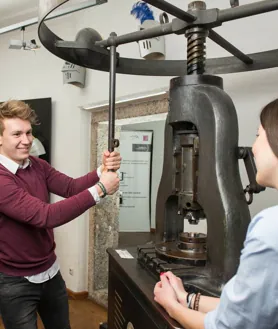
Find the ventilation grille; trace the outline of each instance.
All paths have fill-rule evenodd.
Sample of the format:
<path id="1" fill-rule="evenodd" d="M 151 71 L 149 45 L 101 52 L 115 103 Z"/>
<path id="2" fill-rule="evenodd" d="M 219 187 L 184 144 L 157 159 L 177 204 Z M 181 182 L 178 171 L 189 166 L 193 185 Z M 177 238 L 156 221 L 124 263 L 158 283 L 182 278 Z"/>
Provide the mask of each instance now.
<path id="1" fill-rule="evenodd" d="M 114 328 L 117 329 L 124 329 L 126 321 L 122 313 L 122 299 L 117 291 L 115 289 L 114 300 Z"/>
<path id="2" fill-rule="evenodd" d="M 144 49 L 150 49 L 152 46 L 150 41 L 148 40 L 147 40 L 143 42 L 143 45 Z"/>

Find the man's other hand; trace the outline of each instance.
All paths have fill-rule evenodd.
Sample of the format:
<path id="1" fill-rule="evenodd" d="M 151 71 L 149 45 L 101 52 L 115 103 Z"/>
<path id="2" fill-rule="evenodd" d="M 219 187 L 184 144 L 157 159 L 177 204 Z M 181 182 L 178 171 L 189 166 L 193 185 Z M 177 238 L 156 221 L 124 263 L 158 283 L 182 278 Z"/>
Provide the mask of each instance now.
<path id="1" fill-rule="evenodd" d="M 115 193 L 119 188 L 119 184 L 120 180 L 116 172 L 103 172 L 103 174 L 101 176 L 99 181 L 103 184 L 105 188 L 108 195 L 111 195 Z"/>
<path id="2" fill-rule="evenodd" d="M 120 167 L 121 163 L 121 157 L 119 152 L 114 151 L 111 153 L 108 151 L 103 152 L 102 161 L 101 172 L 103 173 L 108 171 L 109 170 L 117 171 Z"/>

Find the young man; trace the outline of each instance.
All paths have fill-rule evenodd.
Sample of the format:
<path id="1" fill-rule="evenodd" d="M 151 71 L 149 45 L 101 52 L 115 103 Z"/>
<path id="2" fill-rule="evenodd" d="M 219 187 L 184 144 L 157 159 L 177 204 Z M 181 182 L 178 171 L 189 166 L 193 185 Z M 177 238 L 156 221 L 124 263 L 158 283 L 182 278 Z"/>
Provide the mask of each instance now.
<path id="1" fill-rule="evenodd" d="M 96 204 L 107 194 L 111 195 L 117 191 L 119 186 L 119 179 L 115 171 L 119 169 L 121 161 L 119 153 L 104 152 L 102 165 L 96 170 L 75 180 L 59 172 L 49 165 L 46 161 L 29 155 L 33 139 L 31 126 L 37 122 L 36 113 L 25 103 L 21 101 L 11 100 L 0 105 L 0 308 L 3 321 L 6 329 L 37 329 L 37 311 L 47 329 L 70 329 L 69 318 L 68 301 L 65 283 L 59 271 L 59 265 L 56 259 L 53 229 L 74 219 Z M 49 205 L 49 193 L 54 193 L 66 199 Z M 110 173 L 109 169 L 115 170 Z"/>

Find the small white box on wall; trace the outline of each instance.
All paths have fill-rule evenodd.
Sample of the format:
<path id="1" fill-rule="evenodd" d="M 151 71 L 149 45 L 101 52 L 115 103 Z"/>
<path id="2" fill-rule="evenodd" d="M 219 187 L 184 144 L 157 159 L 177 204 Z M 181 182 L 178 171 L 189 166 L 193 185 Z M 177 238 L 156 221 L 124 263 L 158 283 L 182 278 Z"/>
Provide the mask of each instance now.
<path id="1" fill-rule="evenodd" d="M 141 57 L 147 60 L 165 60 L 165 40 L 164 36 L 157 37 L 146 39 L 138 41 L 139 49 Z M 155 20 L 153 12 L 151 8 L 148 4 L 143 1 L 137 1 L 133 6 L 131 12 L 130 12 L 136 19 L 140 20 L 141 25 L 139 27 L 140 31 L 141 30 L 152 28 L 164 23 L 164 19 L 166 15 L 166 13 L 161 14 L 163 19 L 160 18 L 161 23 Z M 168 16 L 167 19 L 168 21 Z"/>
<path id="2" fill-rule="evenodd" d="M 164 60 L 165 58 L 165 40 L 164 36 L 160 36 L 154 38 L 143 40 L 138 41 L 140 53 L 140 56 L 145 59 L 150 60 Z M 145 20 L 140 27 L 140 30 L 145 29 L 146 29 L 160 25 L 160 23 L 154 20 Z"/>
<path id="3" fill-rule="evenodd" d="M 71 84 L 79 87 L 82 88 L 85 86 L 85 81 L 86 69 L 83 67 L 73 64 L 69 62 L 65 62 L 65 63 L 62 69 L 63 75 L 63 83 L 66 84 Z"/>

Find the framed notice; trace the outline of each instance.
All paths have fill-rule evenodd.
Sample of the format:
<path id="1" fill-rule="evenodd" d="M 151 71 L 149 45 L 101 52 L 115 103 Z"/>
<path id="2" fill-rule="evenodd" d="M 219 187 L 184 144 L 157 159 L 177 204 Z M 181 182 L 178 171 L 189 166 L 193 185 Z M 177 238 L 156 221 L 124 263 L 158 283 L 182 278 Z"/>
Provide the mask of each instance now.
<path id="1" fill-rule="evenodd" d="M 150 192 L 152 149 L 153 131 L 122 131 L 120 135 L 120 149 L 122 160 L 120 178 L 121 176 L 120 189 L 120 211 L 119 226 L 120 232 L 150 232 Z"/>

